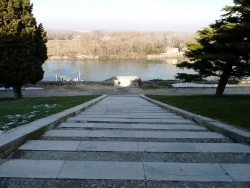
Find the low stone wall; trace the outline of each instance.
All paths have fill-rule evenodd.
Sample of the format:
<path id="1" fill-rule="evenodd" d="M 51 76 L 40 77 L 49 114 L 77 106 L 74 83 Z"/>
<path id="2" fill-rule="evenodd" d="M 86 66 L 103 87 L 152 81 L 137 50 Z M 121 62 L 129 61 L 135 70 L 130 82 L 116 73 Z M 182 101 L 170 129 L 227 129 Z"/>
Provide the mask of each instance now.
<path id="1" fill-rule="evenodd" d="M 115 86 L 114 80 L 110 80 L 106 81 L 42 81 L 35 84 L 35 86 L 41 87 L 46 86 Z M 180 81 L 174 80 L 169 80 L 163 81 L 165 80 L 162 80 L 158 81 L 143 81 L 140 83 L 141 87 L 156 86 L 169 86 L 172 84 L 176 83 L 180 83 Z M 28 86 L 30 85 L 31 86 L 29 83 Z M 32 86 L 34 86 L 33 84 Z"/>
<path id="2" fill-rule="evenodd" d="M 39 87 L 46 86 L 82 86 L 114 86 L 114 81 L 112 80 L 108 80 L 110 81 L 44 81 L 36 83 L 35 86 L 41 86 Z M 143 81 L 141 82 L 141 86 L 168 86 L 174 83 L 179 83 L 179 81 L 169 80 L 171 81 Z"/>
<path id="3" fill-rule="evenodd" d="M 46 86 L 114 86 L 115 84 L 113 79 L 108 79 L 110 80 L 102 81 L 43 81 L 36 83 L 35 86 L 41 87 Z M 140 84 L 141 87 L 151 87 L 149 86 L 163 87 L 170 86 L 170 88 L 172 84 L 179 83 L 183 83 L 182 81 L 176 80 L 154 80 L 150 81 L 142 81 Z M 229 84 L 242 84 L 242 85 L 250 83 L 250 80 L 241 80 L 239 81 L 229 81 Z M 217 81 L 198 81 L 192 83 L 203 84 L 216 84 L 219 82 Z M 28 84 L 26 85 L 30 86 L 34 86 L 34 85 Z"/>
<path id="4" fill-rule="evenodd" d="M 48 81 L 44 82 L 39 82 L 34 85 L 37 86 L 42 86 L 40 87 L 45 86 L 82 86 L 80 85 L 87 86 L 114 86 L 114 82 L 106 82 L 90 81 Z"/>

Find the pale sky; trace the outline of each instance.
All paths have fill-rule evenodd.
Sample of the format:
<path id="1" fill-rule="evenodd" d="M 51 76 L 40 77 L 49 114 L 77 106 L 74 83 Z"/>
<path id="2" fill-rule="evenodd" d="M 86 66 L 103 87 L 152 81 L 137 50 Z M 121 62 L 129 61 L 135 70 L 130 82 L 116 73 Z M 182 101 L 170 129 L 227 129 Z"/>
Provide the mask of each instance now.
<path id="1" fill-rule="evenodd" d="M 114 30 L 137 31 L 164 31 L 187 32 L 195 32 L 201 28 L 206 27 L 220 17 L 224 13 L 220 10 L 226 5 L 233 5 L 233 0 L 30 0 L 34 4 L 33 13 L 36 18 L 38 23 L 43 23 L 45 29 L 59 29 L 82 30 Z"/>

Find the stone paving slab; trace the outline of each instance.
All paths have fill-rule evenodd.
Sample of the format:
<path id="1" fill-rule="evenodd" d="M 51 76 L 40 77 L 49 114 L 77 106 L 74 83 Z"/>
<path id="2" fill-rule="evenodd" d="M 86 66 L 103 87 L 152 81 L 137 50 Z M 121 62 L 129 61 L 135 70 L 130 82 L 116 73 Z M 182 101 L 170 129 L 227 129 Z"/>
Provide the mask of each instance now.
<path id="1" fill-rule="evenodd" d="M 99 114 L 103 114 L 103 113 L 111 115 L 119 115 L 139 113 L 139 114 L 144 113 L 162 113 L 166 114 L 167 113 L 172 113 L 163 109 L 149 109 L 145 107 L 141 106 L 140 107 L 135 109 L 136 108 L 131 108 L 130 106 L 128 107 L 124 106 L 121 108 L 114 108 L 116 107 L 109 109 L 102 109 L 104 110 L 99 109 L 95 110 L 91 109 L 85 114 L 94 114 L 92 113 Z"/>
<path id="2" fill-rule="evenodd" d="M 107 124 L 103 123 L 93 123 L 93 127 L 94 129 L 98 128 L 103 129 L 133 129 L 133 126 L 130 124 L 121 124 L 123 123 L 116 124 L 112 124 L 114 123 L 110 124 L 106 123 Z"/>
<path id="3" fill-rule="evenodd" d="M 132 121 L 129 119 L 125 119 L 115 118 L 109 119 L 111 118 L 97 118 L 99 117 L 93 118 L 83 118 L 76 116 L 78 117 L 68 118 L 69 119 L 65 122 L 80 122 L 78 123 L 83 122 L 118 122 L 125 123 L 129 123 Z"/>
<path id="4" fill-rule="evenodd" d="M 114 138 L 118 137 L 133 138 L 226 138 L 222 135 L 217 133 L 211 132 L 188 132 L 177 131 L 173 132 L 161 131 L 138 131 L 118 130 L 51 130 L 46 132 L 43 136 L 48 137 L 48 136 L 52 137 L 107 137 Z"/>
<path id="5" fill-rule="evenodd" d="M 139 142 L 138 145 L 139 151 L 144 152 L 200 152 L 200 150 L 192 143 L 168 143 L 150 142 Z"/>
<path id="6" fill-rule="evenodd" d="M 38 178 L 80 179 L 94 179 L 139 180 L 177 181 L 189 181 L 210 182 L 208 181 L 217 182 L 231 182 L 235 181 L 250 182 L 250 164 L 226 164 L 204 163 L 175 163 L 153 162 L 125 162 L 103 161 L 74 161 L 52 160 L 24 160 L 18 159 L 16 160 L 10 160 L 4 163 L 0 167 L 0 177 Z"/>
<path id="7" fill-rule="evenodd" d="M 81 114 L 76 117 L 85 118 L 113 118 L 130 119 L 171 119 L 175 118 L 179 119 L 180 117 L 181 119 L 183 118 L 177 115 L 173 114 L 168 113 L 170 114 L 160 115 L 156 115 L 153 113 L 149 113 L 151 114 L 143 114 L 139 115 L 135 114 L 131 115 L 110 115 L 106 114 L 100 115 L 93 114 L 91 115 L 85 114 Z"/>
<path id="8" fill-rule="evenodd" d="M 79 141 L 55 141 L 37 140 L 31 140 L 26 143 L 18 148 L 20 150 L 43 150 L 56 151 L 54 150 L 63 151 L 77 151 L 78 148 L 81 142 Z"/>
<path id="9" fill-rule="evenodd" d="M 86 114 L 93 113 L 97 113 L 95 114 L 102 113 L 107 113 L 107 115 L 126 115 L 139 114 L 137 115 L 144 114 L 154 113 L 159 114 L 176 114 L 171 112 L 163 109 L 155 109 L 157 110 L 149 109 L 147 108 L 142 106 L 136 109 L 131 108 L 129 107 L 123 106 L 122 109 L 116 108 L 109 109 L 105 110 L 91 110 L 86 113 Z"/>
<path id="10" fill-rule="evenodd" d="M 139 151 L 152 152 L 184 152 L 201 153 L 199 152 L 208 153 L 250 153 L 250 146 L 242 145 L 244 144 L 234 143 L 176 143 L 146 142 L 138 142 L 138 145 Z"/>
<path id="11" fill-rule="evenodd" d="M 61 128 L 90 128 L 97 129 L 95 128 L 103 129 L 101 128 L 110 129 L 131 129 L 133 128 L 131 124 L 120 124 L 122 123 L 118 124 L 102 123 L 65 123 L 58 126 Z"/>
<path id="12" fill-rule="evenodd" d="M 159 116 L 163 116 L 176 115 L 176 113 L 168 112 L 169 111 L 155 112 L 142 111 L 126 112 L 115 111 L 113 112 L 97 111 L 88 111 L 90 110 L 86 111 L 80 114 L 83 114 L 81 115 L 92 116 L 119 116 L 117 117 L 122 116 L 120 117 L 125 116 L 133 117 L 142 116 L 152 116 L 153 113 L 156 117 Z"/>
<path id="13" fill-rule="evenodd" d="M 134 180 L 144 180 L 144 172 L 143 168 L 142 163 L 134 162 L 109 162 L 89 161 L 67 161 L 58 176 L 58 178 L 83 179 L 113 179 L 120 180 L 122 179 L 127 180 L 125 179 Z"/>
<path id="14" fill-rule="evenodd" d="M 138 146 L 137 142 L 107 142 L 89 141 L 83 141 L 79 146 L 78 151 L 107 151 L 114 152 L 118 151 L 127 152 L 138 152 Z"/>
<path id="15" fill-rule="evenodd" d="M 156 119 L 132 119 L 131 122 L 138 123 L 157 123 L 155 124 L 159 123 L 164 124 L 164 123 L 168 124 L 166 123 L 173 124 L 193 124 L 194 122 L 183 118 L 183 120 L 181 116 L 181 118 L 177 118 L 165 119 L 158 119 L 160 120 Z"/>
<path id="16" fill-rule="evenodd" d="M 223 136 L 217 133 L 209 132 L 191 132 L 187 131 L 185 132 L 177 131 L 173 132 L 153 131 L 135 131 L 135 137 L 150 138 L 224 138 Z"/>
<path id="17" fill-rule="evenodd" d="M 86 137 L 88 135 L 89 131 L 90 130 L 80 130 L 82 131 L 76 130 L 51 130 L 46 132 L 45 131 L 45 135 L 44 133 L 43 136 L 58 137 Z"/>
<path id="18" fill-rule="evenodd" d="M 121 137 L 130 138 L 134 138 L 135 136 L 135 132 L 133 131 L 123 131 L 115 130 L 105 131 L 99 130 L 101 131 L 96 130 L 98 131 L 93 131 L 91 130 L 88 135 L 88 137 L 102 137 L 117 138 Z"/>
<path id="19" fill-rule="evenodd" d="M 147 108 L 141 106 L 140 108 L 136 109 L 130 109 L 132 108 L 124 109 L 127 107 L 123 107 L 123 109 L 102 110 L 92 110 L 90 109 L 86 111 L 79 114 L 79 115 L 84 116 L 91 116 L 95 115 L 100 116 L 111 116 L 109 117 L 116 116 L 120 117 L 127 116 L 131 116 L 129 117 L 138 116 L 151 115 L 151 117 L 154 113 L 157 116 L 165 116 L 178 115 L 175 113 L 173 113 L 169 111 L 163 109 L 157 110 L 153 110 L 145 109 Z"/>
<path id="20" fill-rule="evenodd" d="M 90 131 L 88 137 L 119 137 L 136 138 L 181 138 L 181 137 L 178 132 L 169 132 L 151 131 L 119 131 L 113 130 L 115 131 Z"/>
<path id="21" fill-rule="evenodd" d="M 23 160 L 19 159 L 17 160 L 10 160 L 6 162 L 0 166 L 0 177 L 9 177 L 30 178 L 56 178 L 59 173 L 65 162 L 65 161 L 56 160 L 50 161 L 52 160 Z"/>
<path id="22" fill-rule="evenodd" d="M 79 115 L 78 116 L 78 117 L 85 118 L 97 118 L 95 117 L 102 118 L 130 118 L 129 115 L 120 114 L 116 115 L 118 114 L 115 115 L 111 115 L 101 114 L 98 115 L 94 113 L 92 114 L 87 114 L 83 113 Z"/>
<path id="23" fill-rule="evenodd" d="M 59 141 L 33 140 L 26 143 L 17 149 L 21 150 L 47 151 L 99 151 L 118 152 L 116 151 L 123 152 L 139 152 L 137 151 L 144 152 L 172 152 L 170 153 L 179 152 L 184 152 L 201 153 L 199 152 L 208 153 L 250 153 L 250 146 L 245 145 L 237 143 L 175 143 L 153 142 L 126 142 L 96 141 Z"/>
<path id="24" fill-rule="evenodd" d="M 194 122 L 193 121 L 182 118 L 181 117 L 179 118 L 173 119 L 175 118 L 167 119 L 130 119 L 112 118 L 81 118 L 77 116 L 78 117 L 68 118 L 69 119 L 65 122 L 71 123 L 74 122 L 80 122 L 78 123 L 85 122 L 94 122 L 117 123 L 148 123 L 163 124 L 161 123 L 168 124 L 166 123 L 173 124 L 194 124 Z"/>
<path id="25" fill-rule="evenodd" d="M 209 152 L 214 153 L 219 152 L 228 153 L 226 152 L 237 153 L 250 153 L 250 146 L 248 145 L 237 143 L 205 143 L 207 144 L 200 143 L 196 143 L 195 146 L 202 152 Z"/>
<path id="26" fill-rule="evenodd" d="M 187 124 L 189 125 L 185 124 L 172 124 L 172 125 L 170 124 L 168 125 L 170 129 L 179 129 L 194 130 L 208 130 L 208 129 L 202 126 L 200 126 L 196 124 Z"/>
<path id="27" fill-rule="evenodd" d="M 214 181 L 212 182 L 219 181 L 233 181 L 233 180 L 219 164 L 215 164 L 195 163 L 161 163 L 146 162 L 142 163 L 144 164 L 145 173 L 147 180 L 171 181 Z"/>
<path id="28" fill-rule="evenodd" d="M 218 133 L 212 132 L 179 132 L 180 136 L 183 138 L 225 138 L 224 136 Z"/>
<path id="29" fill-rule="evenodd" d="M 221 164 L 221 167 L 225 169 L 230 176 L 236 181 L 246 181 L 250 182 L 250 164 Z"/>
<path id="30" fill-rule="evenodd" d="M 181 138 L 180 134 L 177 132 L 171 132 L 155 131 L 135 131 L 135 137 L 140 138 Z"/>
<path id="31" fill-rule="evenodd" d="M 170 116 L 166 116 L 165 118 L 153 117 L 154 118 L 142 117 L 143 116 L 136 118 L 130 118 L 132 117 L 127 118 L 127 117 L 125 118 L 117 116 L 112 117 L 98 116 L 94 116 L 90 117 L 81 115 L 78 115 L 78 116 L 70 118 L 68 119 L 71 120 L 75 120 L 92 121 L 97 121 L 95 120 L 102 121 L 115 121 L 120 120 L 122 121 L 127 120 L 129 122 L 135 120 L 141 120 L 148 121 L 146 120 L 150 121 L 152 120 L 162 122 L 161 119 L 165 120 L 178 119 L 182 120 L 185 118 L 176 115 Z"/>
<path id="32" fill-rule="evenodd" d="M 149 115 L 154 116 L 152 115 L 157 116 L 167 116 L 176 115 L 178 114 L 167 111 L 157 112 L 151 113 L 153 112 L 139 111 L 133 111 L 127 112 L 123 114 L 105 114 L 105 111 L 102 111 L 99 115 L 98 112 L 88 110 L 88 111 L 83 112 L 78 115 L 94 116 L 95 115 L 100 116 L 98 115 L 103 116 L 103 115 L 110 116 L 131 116 L 129 117 L 138 116 L 147 116 Z"/>
<path id="33" fill-rule="evenodd" d="M 179 129 L 184 130 L 202 130 L 200 131 L 208 130 L 207 128 L 193 124 L 169 124 L 132 124 L 114 123 L 65 123 L 63 124 L 62 124 L 58 127 L 65 128 L 94 128 L 117 129 L 143 129 L 148 130 L 146 129 L 157 130 L 168 130 L 172 129 L 177 130 Z"/>

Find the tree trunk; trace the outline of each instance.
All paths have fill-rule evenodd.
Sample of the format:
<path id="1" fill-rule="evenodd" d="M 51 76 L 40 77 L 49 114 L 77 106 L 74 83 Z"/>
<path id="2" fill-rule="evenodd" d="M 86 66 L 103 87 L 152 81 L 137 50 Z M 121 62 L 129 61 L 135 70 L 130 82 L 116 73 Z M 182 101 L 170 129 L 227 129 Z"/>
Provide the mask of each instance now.
<path id="1" fill-rule="evenodd" d="M 21 86 L 13 86 L 13 90 L 15 99 L 22 99 L 22 95 Z"/>
<path id="2" fill-rule="evenodd" d="M 228 80 L 231 74 L 232 68 L 232 66 L 230 65 L 225 65 L 225 68 L 221 76 L 216 90 L 216 94 L 214 95 L 218 96 L 222 96 L 226 87 Z"/>

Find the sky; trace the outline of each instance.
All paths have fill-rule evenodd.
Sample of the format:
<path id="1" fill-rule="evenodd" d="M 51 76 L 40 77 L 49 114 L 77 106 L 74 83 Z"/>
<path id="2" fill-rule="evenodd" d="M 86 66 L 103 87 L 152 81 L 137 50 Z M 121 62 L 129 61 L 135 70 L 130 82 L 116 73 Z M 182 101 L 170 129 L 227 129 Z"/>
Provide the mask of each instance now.
<path id="1" fill-rule="evenodd" d="M 233 0 L 30 0 L 33 4 L 33 13 L 38 23 L 42 23 L 46 29 L 86 30 L 95 30 L 144 31 L 162 31 L 185 32 L 194 32 L 207 26 L 219 18 L 223 13 L 222 8 L 227 5 L 233 5 Z"/>

